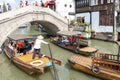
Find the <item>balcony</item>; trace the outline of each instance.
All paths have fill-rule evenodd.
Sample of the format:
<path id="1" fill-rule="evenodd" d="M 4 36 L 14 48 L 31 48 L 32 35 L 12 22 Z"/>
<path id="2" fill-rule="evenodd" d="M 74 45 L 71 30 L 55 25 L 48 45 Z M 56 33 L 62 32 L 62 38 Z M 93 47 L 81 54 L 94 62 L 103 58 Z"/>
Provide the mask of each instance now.
<path id="1" fill-rule="evenodd" d="M 104 4 L 100 5 L 97 5 L 84 7 L 76 8 L 76 13 L 79 13 L 93 11 L 91 12 L 95 11 L 99 11 L 104 10 L 112 11 L 113 9 L 113 4 L 107 4 L 103 5 Z"/>
<path id="2" fill-rule="evenodd" d="M 90 6 L 86 6 L 88 7 L 84 7 L 76 8 L 76 13 L 86 12 L 90 11 Z"/>
<path id="3" fill-rule="evenodd" d="M 91 6 L 91 9 L 89 10 L 93 11 L 97 11 L 106 10 L 110 10 L 110 12 L 113 8 L 113 4 L 108 4 L 104 5 L 99 5 Z"/>

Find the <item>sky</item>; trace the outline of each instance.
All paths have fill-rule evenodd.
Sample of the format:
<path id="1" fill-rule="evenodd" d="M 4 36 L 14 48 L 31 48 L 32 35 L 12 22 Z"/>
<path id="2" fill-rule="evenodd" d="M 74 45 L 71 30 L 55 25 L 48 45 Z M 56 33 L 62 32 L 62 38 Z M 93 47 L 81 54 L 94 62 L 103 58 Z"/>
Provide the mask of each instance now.
<path id="1" fill-rule="evenodd" d="M 0 5 L 4 4 L 3 3 L 3 2 L 7 3 L 11 3 L 9 4 L 13 7 L 11 8 L 15 8 L 19 7 L 19 3 L 21 0 L 0 0 Z M 28 0 L 29 4 L 31 4 L 36 1 L 38 1 L 39 4 L 40 0 Z M 27 0 L 23 0 L 21 1 L 25 2 Z M 41 0 L 44 2 L 46 0 Z"/>

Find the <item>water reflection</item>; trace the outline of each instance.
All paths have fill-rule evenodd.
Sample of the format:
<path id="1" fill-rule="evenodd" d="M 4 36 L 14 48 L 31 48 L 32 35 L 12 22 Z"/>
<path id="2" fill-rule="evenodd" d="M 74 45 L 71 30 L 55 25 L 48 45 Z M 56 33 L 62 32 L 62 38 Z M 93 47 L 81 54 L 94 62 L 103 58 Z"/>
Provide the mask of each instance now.
<path id="1" fill-rule="evenodd" d="M 118 45 L 115 43 L 106 41 L 96 40 L 95 40 L 91 39 L 93 40 L 89 40 L 87 41 L 91 43 L 89 45 L 98 49 L 99 49 L 100 52 L 103 52 L 111 54 L 117 54 L 118 52 Z"/>
<path id="2" fill-rule="evenodd" d="M 100 80 L 100 79 L 89 75 L 82 72 L 78 71 L 74 69 L 69 65 L 67 60 L 70 56 L 76 54 L 69 51 L 63 49 L 51 43 L 50 44 L 52 53 L 54 58 L 58 59 L 62 61 L 62 66 L 57 66 L 56 64 L 56 69 L 57 69 L 60 80 L 88 80 Z M 5 54 L 0 54 L 0 80 L 55 80 L 53 79 L 52 68 L 51 70 L 47 70 L 45 74 L 41 75 L 37 74 L 33 75 L 29 75 L 22 71 L 18 68 L 12 63 L 9 60 L 6 56 Z M 98 49 L 99 49 L 99 51 L 113 54 L 117 54 L 117 50 L 118 46 L 114 43 L 107 42 L 96 40 L 88 40 L 90 46 L 94 47 Z M 23 33 L 21 34 L 36 35 L 42 34 L 46 35 L 46 33 L 39 32 L 33 29 L 28 31 L 27 28 L 21 28 L 12 33 L 16 34 Z M 49 49 L 47 45 L 43 45 L 41 50 L 42 50 L 41 52 L 46 55 L 50 56 L 50 52 Z M 49 41 L 49 39 L 46 39 L 46 41 Z"/>

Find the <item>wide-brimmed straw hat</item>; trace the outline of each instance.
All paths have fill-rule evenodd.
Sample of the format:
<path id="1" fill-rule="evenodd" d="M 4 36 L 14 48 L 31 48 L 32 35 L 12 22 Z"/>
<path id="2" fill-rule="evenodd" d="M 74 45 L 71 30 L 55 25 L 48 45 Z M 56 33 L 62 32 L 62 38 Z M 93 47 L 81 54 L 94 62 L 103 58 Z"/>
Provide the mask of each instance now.
<path id="1" fill-rule="evenodd" d="M 37 36 L 38 39 L 43 39 L 45 38 L 41 35 Z"/>

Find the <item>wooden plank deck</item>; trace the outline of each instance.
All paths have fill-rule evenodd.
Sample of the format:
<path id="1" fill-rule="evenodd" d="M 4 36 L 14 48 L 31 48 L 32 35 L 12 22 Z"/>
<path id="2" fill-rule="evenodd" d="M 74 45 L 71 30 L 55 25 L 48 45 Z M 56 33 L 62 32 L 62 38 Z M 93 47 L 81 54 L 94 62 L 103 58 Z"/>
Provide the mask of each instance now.
<path id="1" fill-rule="evenodd" d="M 70 60 L 71 60 L 77 63 L 78 64 L 86 66 L 91 66 L 92 64 L 92 59 L 89 58 L 76 55 L 72 55 L 74 56 L 71 56 Z"/>
<path id="2" fill-rule="evenodd" d="M 90 47 L 86 47 L 78 49 L 83 52 L 89 52 L 90 53 L 98 51 L 97 50 L 97 49 Z"/>
<path id="3" fill-rule="evenodd" d="M 18 58 L 18 59 L 28 64 L 30 64 L 32 61 L 39 60 L 43 61 L 43 64 L 41 66 L 45 65 L 49 62 L 51 61 L 47 58 L 45 57 L 40 58 L 36 55 L 35 59 L 32 59 L 32 54 L 30 54 L 32 53 L 28 54 L 16 57 Z"/>

